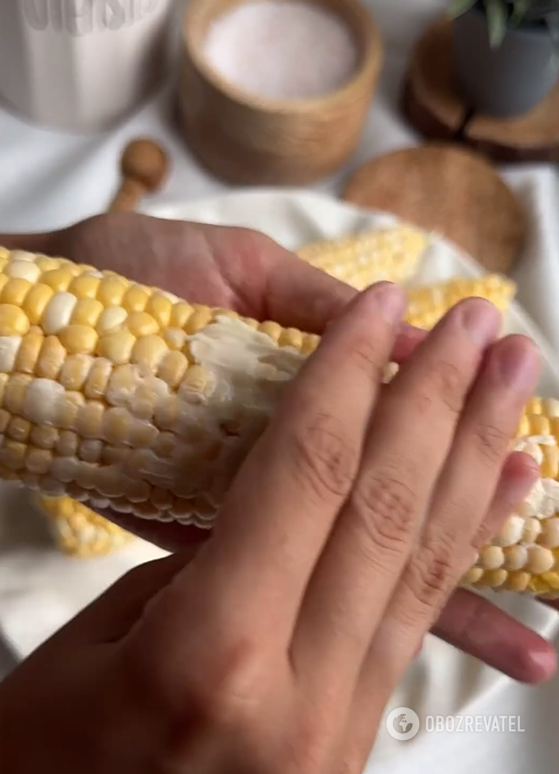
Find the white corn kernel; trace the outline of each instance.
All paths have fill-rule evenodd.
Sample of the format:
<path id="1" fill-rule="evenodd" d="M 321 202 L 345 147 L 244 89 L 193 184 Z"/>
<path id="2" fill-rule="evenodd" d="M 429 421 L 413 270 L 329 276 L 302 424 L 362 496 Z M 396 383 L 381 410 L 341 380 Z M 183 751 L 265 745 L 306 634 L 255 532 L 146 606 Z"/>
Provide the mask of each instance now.
<path id="1" fill-rule="evenodd" d="M 43 330 L 47 335 L 56 334 L 64 328 L 68 326 L 75 306 L 77 302 L 77 298 L 70 293 L 66 292 L 55 293 L 55 294 L 48 303 L 43 315 L 41 322 L 41 326 Z"/>

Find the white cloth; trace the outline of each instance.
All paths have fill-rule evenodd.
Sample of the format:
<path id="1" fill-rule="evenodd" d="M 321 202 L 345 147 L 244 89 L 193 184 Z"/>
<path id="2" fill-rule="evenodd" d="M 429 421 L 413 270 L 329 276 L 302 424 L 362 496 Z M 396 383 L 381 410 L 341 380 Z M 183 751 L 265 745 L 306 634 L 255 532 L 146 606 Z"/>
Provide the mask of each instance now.
<path id="1" fill-rule="evenodd" d="M 170 96 L 167 92 L 154 100 L 117 130 L 106 135 L 70 137 L 29 127 L 11 115 L 0 112 L 0 232 L 49 229 L 65 225 L 103 210 L 117 185 L 117 159 L 124 142 L 140 133 L 160 137 L 173 155 L 173 175 L 164 192 L 145 205 L 163 205 L 209 197 L 226 192 L 228 188 L 206 174 L 195 163 L 170 124 Z M 500 770 L 522 774 L 528 769 L 543 774 L 557 770 L 553 760 L 557 737 L 551 717 L 559 706 L 559 680 L 542 690 L 525 689 L 496 678 L 494 673 L 466 659 L 461 660 L 460 680 L 442 680 L 438 666 L 450 657 L 447 646 L 431 638 L 427 656 L 412 669 L 407 686 L 420 686 L 411 706 L 422 716 L 447 710 L 448 706 L 460 707 L 462 712 L 489 715 L 519 715 L 524 733 L 419 734 L 413 742 L 395 743 L 383 734 L 373 767 L 383 772 L 468 772 L 475 766 L 480 774 Z M 344 177 L 364 159 L 419 140 L 405 125 L 398 111 L 399 90 L 411 43 L 420 31 L 443 6 L 442 0 L 418 0 L 412 5 L 403 0 L 369 0 L 383 31 L 386 48 L 385 69 L 359 152 L 344 171 L 314 188 L 318 191 L 335 195 Z M 559 350 L 559 312 L 556 308 L 559 283 L 559 238 L 556 219 L 559 202 L 556 172 L 553 168 L 522 167 L 503 171 L 531 213 L 532 236 L 515 276 L 522 281 L 518 298 L 540 326 L 555 350 Z M 535 626 L 543 626 L 544 610 L 536 605 L 522 611 Z M 30 611 L 20 597 L 21 628 L 32 627 L 36 608 Z M 0 575 L 10 548 L 0 533 Z M 472 705 L 471 681 L 477 684 L 480 704 Z M 40 601 L 46 612 L 53 599 Z M 32 555 L 26 568 L 32 571 Z M 9 590 L 3 599 L 10 601 Z M 128 560 L 123 558 L 122 570 Z"/>

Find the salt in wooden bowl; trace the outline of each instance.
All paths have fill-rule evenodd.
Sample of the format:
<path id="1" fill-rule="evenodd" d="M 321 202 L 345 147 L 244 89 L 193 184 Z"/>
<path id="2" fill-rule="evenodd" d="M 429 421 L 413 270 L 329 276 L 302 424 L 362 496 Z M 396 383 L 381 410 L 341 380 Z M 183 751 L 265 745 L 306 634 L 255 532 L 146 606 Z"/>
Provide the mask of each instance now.
<path id="1" fill-rule="evenodd" d="M 341 167 L 356 150 L 376 87 L 383 58 L 383 47 L 379 30 L 371 14 L 356 0 L 306 0 L 316 11 L 321 8 L 335 15 L 351 35 L 355 47 L 356 65 L 345 81 L 330 91 L 309 97 L 277 98 L 245 89 L 213 65 L 205 49 L 212 26 L 226 14 L 253 0 L 190 0 L 184 20 L 182 55 L 178 95 L 178 111 L 181 130 L 193 154 L 203 166 L 217 177 L 235 185 L 306 185 L 321 179 Z"/>

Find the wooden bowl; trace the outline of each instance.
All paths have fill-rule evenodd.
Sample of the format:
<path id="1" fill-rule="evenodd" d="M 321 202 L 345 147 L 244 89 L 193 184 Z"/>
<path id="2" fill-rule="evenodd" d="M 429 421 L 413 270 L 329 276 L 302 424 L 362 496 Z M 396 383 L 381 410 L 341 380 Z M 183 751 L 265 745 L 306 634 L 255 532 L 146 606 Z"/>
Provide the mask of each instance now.
<path id="1" fill-rule="evenodd" d="M 376 22 L 358 0 L 306 0 L 337 14 L 349 27 L 359 48 L 360 60 L 354 74 L 342 87 L 323 96 L 296 100 L 274 100 L 248 94 L 223 78 L 205 59 L 202 48 L 209 26 L 219 15 L 248 0 L 190 0 L 184 21 L 182 57 L 178 98 L 179 119 L 185 139 L 199 162 L 215 175 L 235 185 L 306 185 L 325 177 L 343 165 L 357 147 L 376 86 L 383 58 L 382 40 Z"/>

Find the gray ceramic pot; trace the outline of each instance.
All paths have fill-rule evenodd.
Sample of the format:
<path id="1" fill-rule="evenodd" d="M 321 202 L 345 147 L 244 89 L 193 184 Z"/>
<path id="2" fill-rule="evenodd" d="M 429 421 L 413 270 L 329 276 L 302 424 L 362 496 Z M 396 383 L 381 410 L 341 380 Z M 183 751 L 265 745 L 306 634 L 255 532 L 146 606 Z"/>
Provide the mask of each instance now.
<path id="1" fill-rule="evenodd" d="M 472 108 L 483 114 L 501 117 L 511 117 L 523 114 L 531 110 L 550 92 L 557 80 L 559 69 L 555 60 L 550 36 L 544 23 L 533 23 L 508 30 L 500 48 L 492 49 L 489 44 L 487 23 L 482 3 L 477 6 L 454 21 L 454 51 L 457 77 L 462 91 Z"/>

